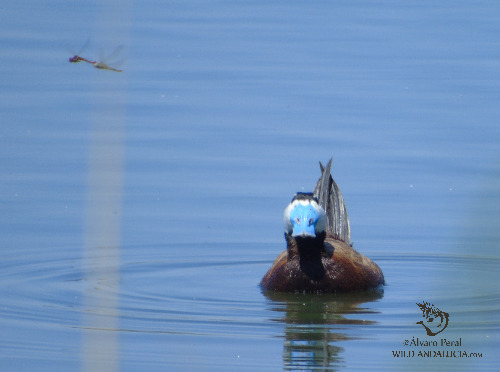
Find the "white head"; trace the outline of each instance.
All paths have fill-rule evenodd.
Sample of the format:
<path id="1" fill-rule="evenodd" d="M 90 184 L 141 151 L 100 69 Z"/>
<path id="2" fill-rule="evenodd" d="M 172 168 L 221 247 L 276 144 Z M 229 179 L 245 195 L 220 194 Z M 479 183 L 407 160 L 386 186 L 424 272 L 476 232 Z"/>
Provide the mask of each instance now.
<path id="1" fill-rule="evenodd" d="M 316 237 L 318 233 L 326 231 L 326 214 L 323 208 L 319 205 L 317 200 L 312 193 L 297 193 L 285 210 L 284 213 L 284 224 L 285 232 L 295 237 Z"/>

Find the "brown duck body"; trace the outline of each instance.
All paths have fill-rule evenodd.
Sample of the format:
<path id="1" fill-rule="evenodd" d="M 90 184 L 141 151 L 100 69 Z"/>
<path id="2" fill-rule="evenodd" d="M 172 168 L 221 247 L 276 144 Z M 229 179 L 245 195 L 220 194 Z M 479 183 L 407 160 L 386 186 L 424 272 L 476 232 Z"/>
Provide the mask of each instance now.
<path id="1" fill-rule="evenodd" d="M 284 234 L 287 241 L 287 249 L 278 256 L 271 267 L 262 279 L 260 284 L 263 289 L 285 292 L 312 292 L 325 293 L 348 292 L 375 288 L 384 284 L 384 276 L 378 265 L 368 258 L 355 250 L 348 244 L 335 238 L 330 234 L 319 236 L 315 239 L 307 238 L 295 238 L 288 234 Z"/>
<path id="2" fill-rule="evenodd" d="M 317 184 L 314 193 L 298 193 L 285 210 L 285 238 L 288 248 L 278 256 L 271 267 L 259 283 L 263 289 L 284 292 L 308 292 L 325 293 L 348 292 L 376 288 L 385 284 L 384 276 L 379 266 L 370 259 L 353 249 L 350 243 L 350 225 L 343 197 L 338 186 L 330 175 L 332 159 L 325 168 L 320 162 L 322 175 Z"/>

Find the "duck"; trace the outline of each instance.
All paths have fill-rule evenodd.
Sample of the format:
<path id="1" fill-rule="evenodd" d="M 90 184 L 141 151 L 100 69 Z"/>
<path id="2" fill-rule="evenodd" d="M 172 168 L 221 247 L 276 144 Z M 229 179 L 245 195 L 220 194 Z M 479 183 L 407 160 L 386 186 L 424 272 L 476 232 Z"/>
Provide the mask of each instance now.
<path id="1" fill-rule="evenodd" d="M 338 186 L 331 176 L 332 158 L 325 167 L 320 161 L 321 175 L 313 192 L 297 192 L 284 212 L 284 235 L 286 243 L 286 250 L 279 254 L 270 268 L 260 282 L 261 288 L 266 291 L 316 293 L 341 293 L 381 289 L 385 283 L 383 272 L 377 264 L 370 259 L 354 249 L 351 240 L 350 224 L 344 199 Z"/>

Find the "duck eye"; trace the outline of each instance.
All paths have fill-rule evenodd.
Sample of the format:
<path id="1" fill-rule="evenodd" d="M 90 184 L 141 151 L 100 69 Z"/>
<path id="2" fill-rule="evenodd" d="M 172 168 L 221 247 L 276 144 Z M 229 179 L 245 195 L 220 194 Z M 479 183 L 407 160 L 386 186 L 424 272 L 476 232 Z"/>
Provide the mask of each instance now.
<path id="1" fill-rule="evenodd" d="M 299 217 L 296 217 L 295 220 L 297 224 L 300 224 L 300 220 L 301 221 Z"/>
<path id="2" fill-rule="evenodd" d="M 312 218 L 310 218 L 309 223 L 309 225 L 312 225 L 314 221 L 314 219 Z"/>

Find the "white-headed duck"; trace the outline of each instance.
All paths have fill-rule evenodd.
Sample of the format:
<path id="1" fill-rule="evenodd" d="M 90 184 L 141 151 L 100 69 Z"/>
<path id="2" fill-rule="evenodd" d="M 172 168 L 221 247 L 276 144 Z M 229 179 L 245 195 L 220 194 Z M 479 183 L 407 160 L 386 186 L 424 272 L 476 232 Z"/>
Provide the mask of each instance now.
<path id="1" fill-rule="evenodd" d="M 331 165 L 331 159 L 325 168 L 320 162 L 322 174 L 313 193 L 297 193 L 285 210 L 284 215 L 285 238 L 288 248 L 278 256 L 269 270 L 262 279 L 260 284 L 263 289 L 284 292 L 311 292 L 324 293 L 347 292 L 376 288 L 384 285 L 384 276 L 378 265 L 360 253 L 354 250 L 350 242 L 350 225 L 343 197 L 338 186 L 331 176 Z"/>

